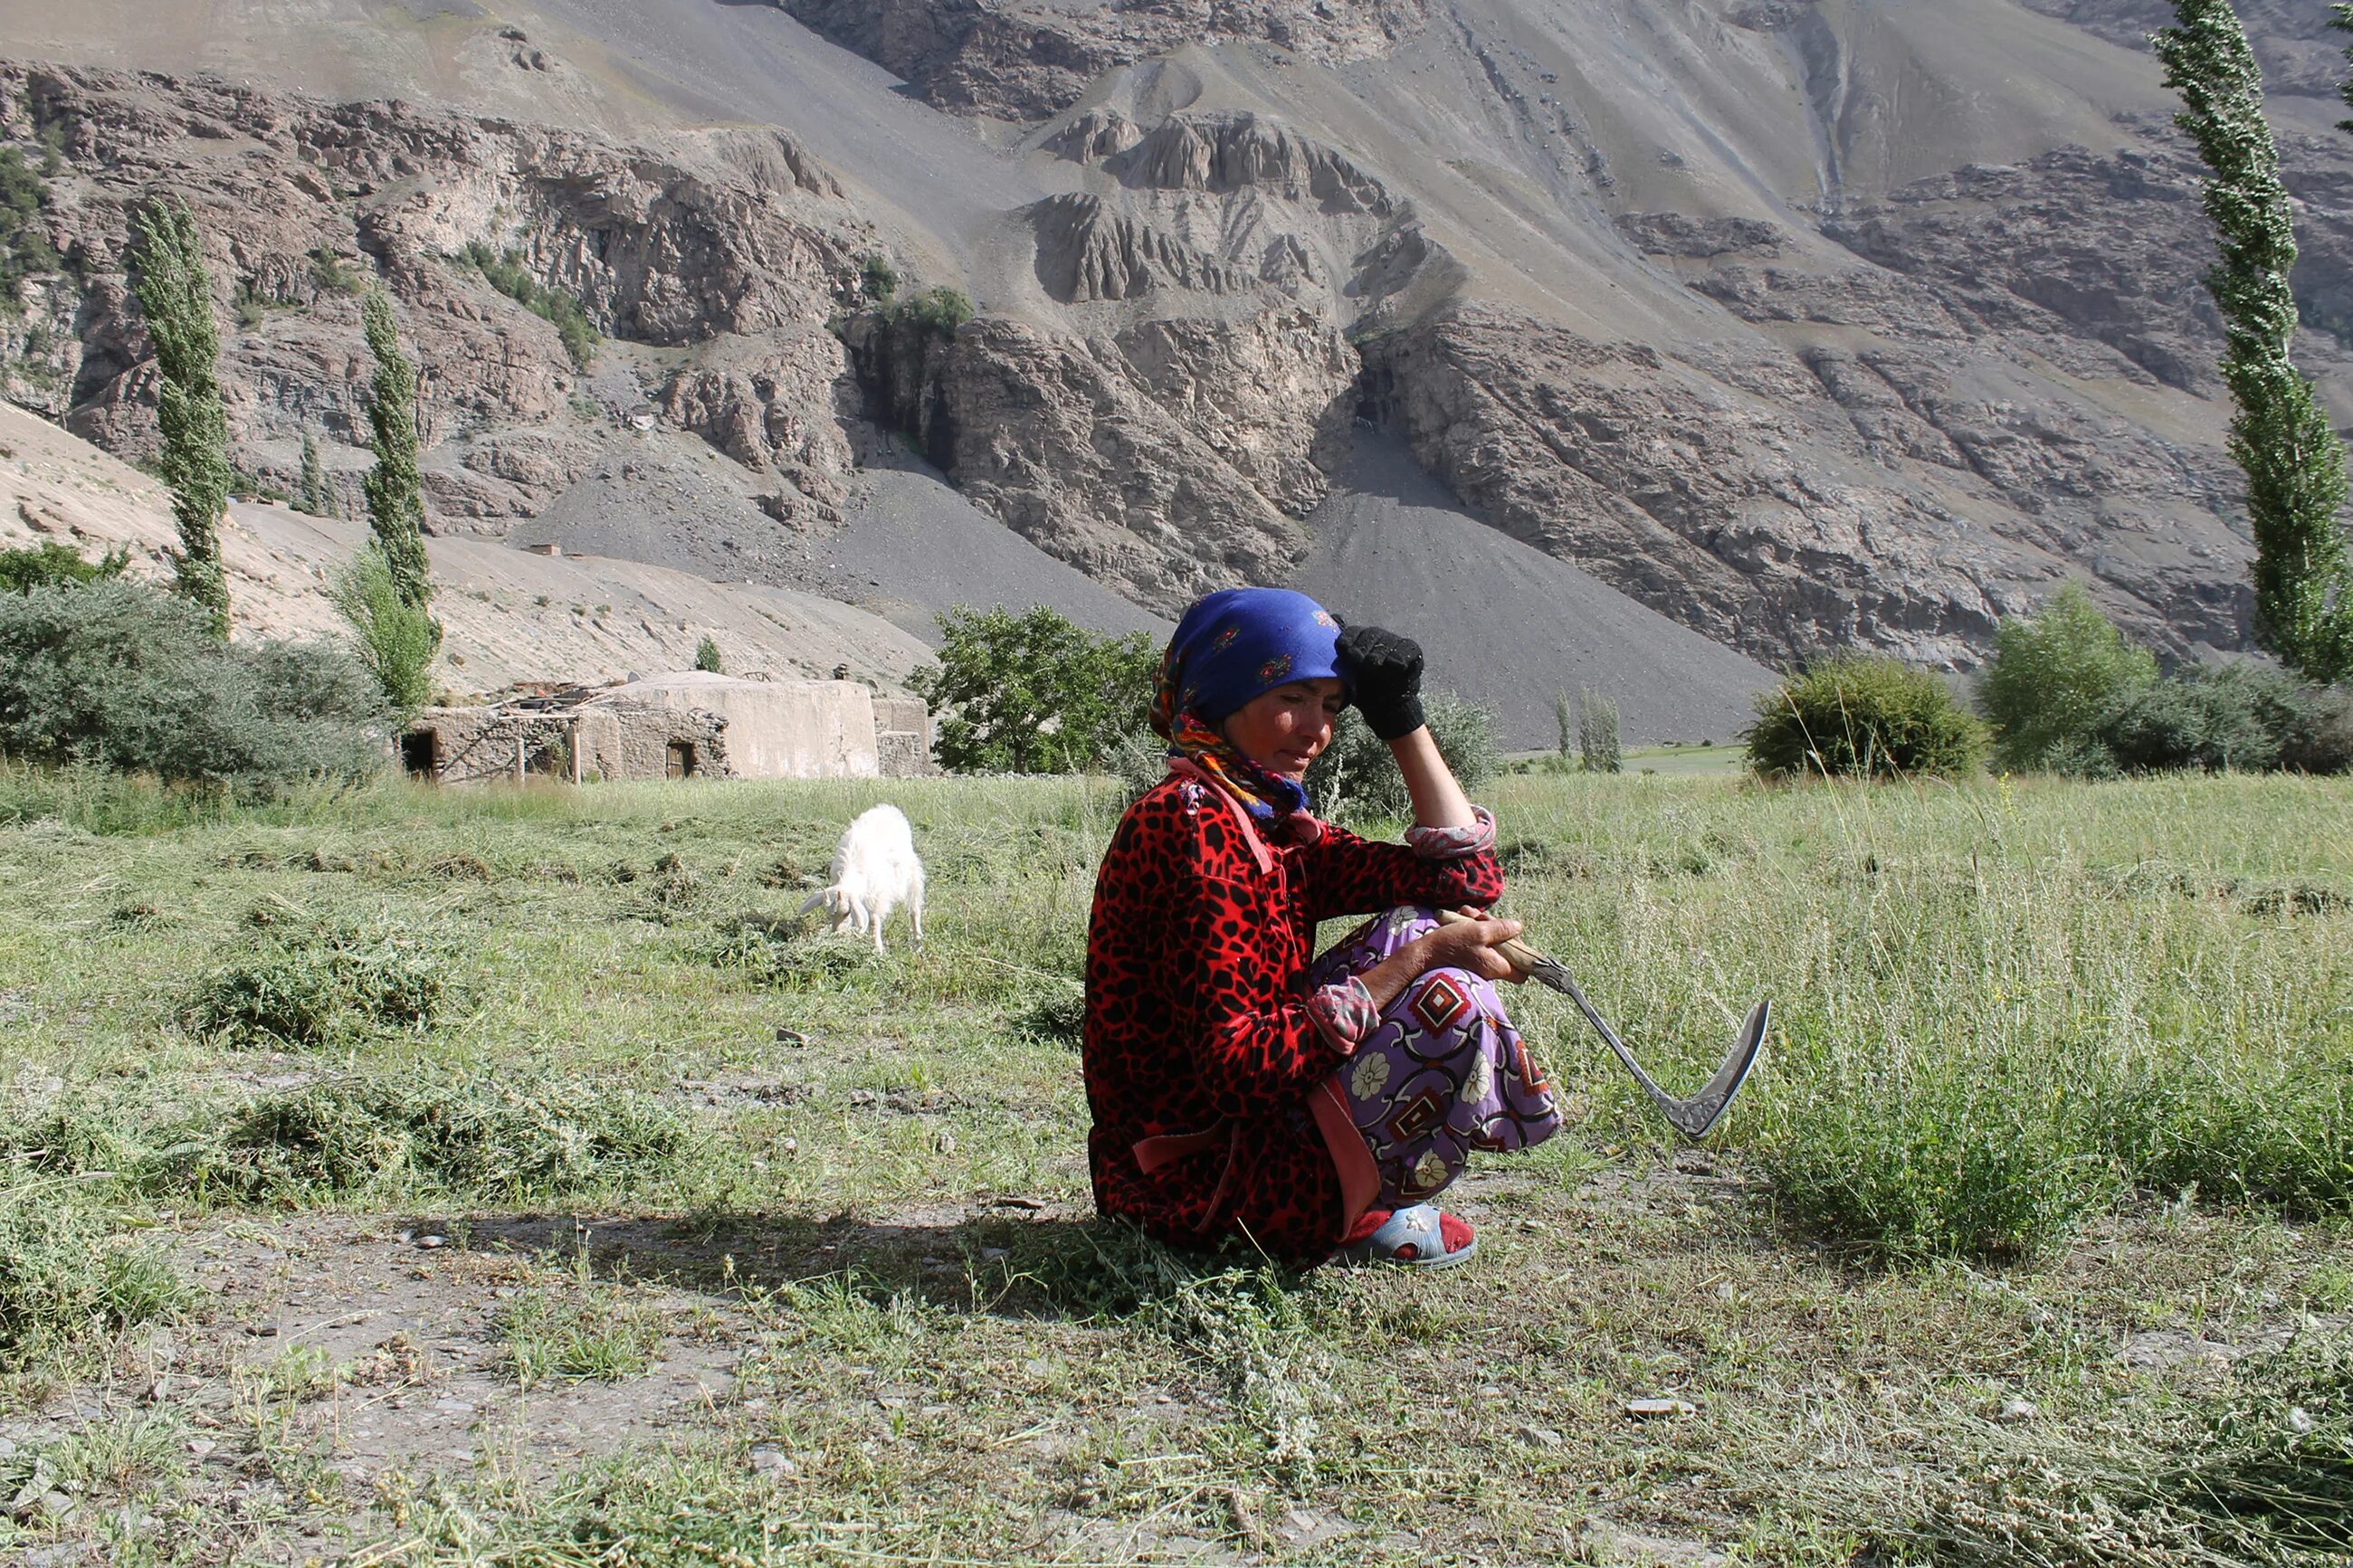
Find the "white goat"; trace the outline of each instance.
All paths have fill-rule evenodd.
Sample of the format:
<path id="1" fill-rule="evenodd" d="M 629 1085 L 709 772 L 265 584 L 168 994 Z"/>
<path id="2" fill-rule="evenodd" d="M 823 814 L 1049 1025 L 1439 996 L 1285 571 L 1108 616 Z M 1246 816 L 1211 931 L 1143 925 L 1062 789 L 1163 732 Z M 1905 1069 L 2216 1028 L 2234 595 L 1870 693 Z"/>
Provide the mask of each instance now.
<path id="1" fill-rule="evenodd" d="M 871 930 L 878 953 L 885 952 L 881 929 L 892 909 L 903 902 L 911 913 L 915 948 L 922 948 L 924 873 L 906 818 L 897 807 L 887 804 L 873 806 L 855 819 L 839 840 L 830 866 L 831 884 L 812 895 L 801 908 L 803 915 L 823 905 L 837 933 L 847 926 L 864 935 Z"/>

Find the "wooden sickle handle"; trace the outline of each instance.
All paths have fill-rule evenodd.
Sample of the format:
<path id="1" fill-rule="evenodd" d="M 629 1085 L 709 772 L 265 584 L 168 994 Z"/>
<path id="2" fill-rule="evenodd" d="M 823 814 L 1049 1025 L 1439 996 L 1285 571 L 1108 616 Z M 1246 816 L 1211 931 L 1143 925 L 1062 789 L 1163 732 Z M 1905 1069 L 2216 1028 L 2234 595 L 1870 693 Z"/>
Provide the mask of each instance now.
<path id="1" fill-rule="evenodd" d="M 1535 966 L 1547 961 L 1543 955 L 1515 937 L 1494 945 L 1493 951 L 1502 953 L 1518 973 L 1525 977 L 1531 973 Z M 1453 910 L 1440 908 L 1437 912 L 1441 926 L 1451 926 L 1475 922 L 1472 918 Z"/>

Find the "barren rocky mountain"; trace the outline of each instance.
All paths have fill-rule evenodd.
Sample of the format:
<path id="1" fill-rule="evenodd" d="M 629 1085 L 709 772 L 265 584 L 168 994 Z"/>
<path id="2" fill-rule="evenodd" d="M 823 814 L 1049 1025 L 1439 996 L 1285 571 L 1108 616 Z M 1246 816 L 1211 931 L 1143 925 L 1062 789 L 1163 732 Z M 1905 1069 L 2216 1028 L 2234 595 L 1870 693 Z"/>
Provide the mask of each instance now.
<path id="1" fill-rule="evenodd" d="M 160 16 L 134 0 L 0 1 L 0 130 L 42 174 L 39 225 L 63 258 L 0 322 L 6 394 L 127 458 L 153 449 L 152 369 L 121 268 L 128 211 L 156 195 L 188 199 L 212 239 L 237 458 L 259 484 L 290 482 L 307 430 L 352 487 L 363 364 L 353 287 L 387 286 L 425 365 L 433 526 L 488 542 L 551 542 L 849 598 L 914 627 L 957 595 L 1040 594 L 1111 629 L 1147 628 L 1207 587 L 1311 575 L 1335 556 L 1321 528 L 1386 539 L 1414 511 L 1388 465 L 1399 450 L 1464 514 L 1590 584 L 1767 665 L 1858 644 L 1967 669 L 2000 619 L 2078 575 L 2137 633 L 2171 655 L 2245 643 L 2247 547 L 2223 427 L 2197 178 L 2143 37 L 2167 8 L 2137 0 L 232 0 Z M 2251 5 L 2305 238 L 2303 356 L 2340 422 L 2353 414 L 2353 140 L 2335 129 L 2339 58 L 2318 0 Z M 1440 676 L 1510 710 L 1514 741 L 1546 742 L 1540 709 L 1505 693 L 1730 679 L 1548 626 L 1535 593 L 1486 594 L 1473 550 L 1459 573 L 1397 546 L 1398 571 L 1439 578 L 1417 613 L 1492 624 L 1493 654 Z M 976 319 L 906 302 L 943 284 L 970 297 Z M 602 341 L 565 340 L 568 300 Z"/>

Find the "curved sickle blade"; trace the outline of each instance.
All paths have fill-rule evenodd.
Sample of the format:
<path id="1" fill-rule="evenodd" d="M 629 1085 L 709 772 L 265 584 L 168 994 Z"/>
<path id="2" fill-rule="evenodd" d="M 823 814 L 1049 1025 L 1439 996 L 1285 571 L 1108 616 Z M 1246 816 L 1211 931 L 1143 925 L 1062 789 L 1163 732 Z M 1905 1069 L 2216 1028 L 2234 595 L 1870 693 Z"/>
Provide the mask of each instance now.
<path id="1" fill-rule="evenodd" d="M 1651 1100 L 1660 1113 L 1676 1131 L 1695 1142 L 1704 1138 L 1720 1120 L 1757 1064 L 1770 1021 L 1771 1001 L 1760 999 L 1751 1010 L 1730 1053 L 1705 1087 L 1689 1100 L 1678 1100 L 1665 1093 L 1652 1079 L 1605 1019 L 1594 1008 L 1564 964 L 1514 939 L 1499 943 L 1495 949 L 1521 973 L 1567 995 Z M 1441 925 L 1460 924 L 1470 918 L 1454 910 L 1440 910 L 1437 915 Z"/>
<path id="2" fill-rule="evenodd" d="M 1702 1141 L 1722 1117 L 1757 1062 L 1770 1021 L 1770 1000 L 1760 1000 L 1750 1012 L 1729 1055 L 1706 1085 L 1688 1100 L 1678 1100 L 1663 1092 L 1590 1003 L 1563 964 L 1523 948 L 1508 955 L 1532 978 L 1567 994 L 1673 1129 L 1694 1142 Z"/>

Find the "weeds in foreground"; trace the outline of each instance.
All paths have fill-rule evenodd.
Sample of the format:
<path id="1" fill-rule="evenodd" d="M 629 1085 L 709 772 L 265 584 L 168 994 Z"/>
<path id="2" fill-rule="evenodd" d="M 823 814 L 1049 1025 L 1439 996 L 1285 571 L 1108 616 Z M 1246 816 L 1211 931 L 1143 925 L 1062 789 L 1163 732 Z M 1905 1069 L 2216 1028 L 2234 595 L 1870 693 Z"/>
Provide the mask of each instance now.
<path id="1" fill-rule="evenodd" d="M 649 1372 L 664 1337 L 659 1309 L 617 1286 L 565 1289 L 533 1286 L 510 1301 L 499 1320 L 506 1365 L 520 1387 L 529 1390 L 551 1379 L 621 1382 Z"/>
<path id="2" fill-rule="evenodd" d="M 185 1291 L 154 1247 L 132 1237 L 109 1216 L 75 1192 L 72 1180 L 24 1179 L 0 1189 L 0 1368 L 30 1364 L 113 1336 L 124 1329 L 170 1313 L 183 1302 Z"/>

